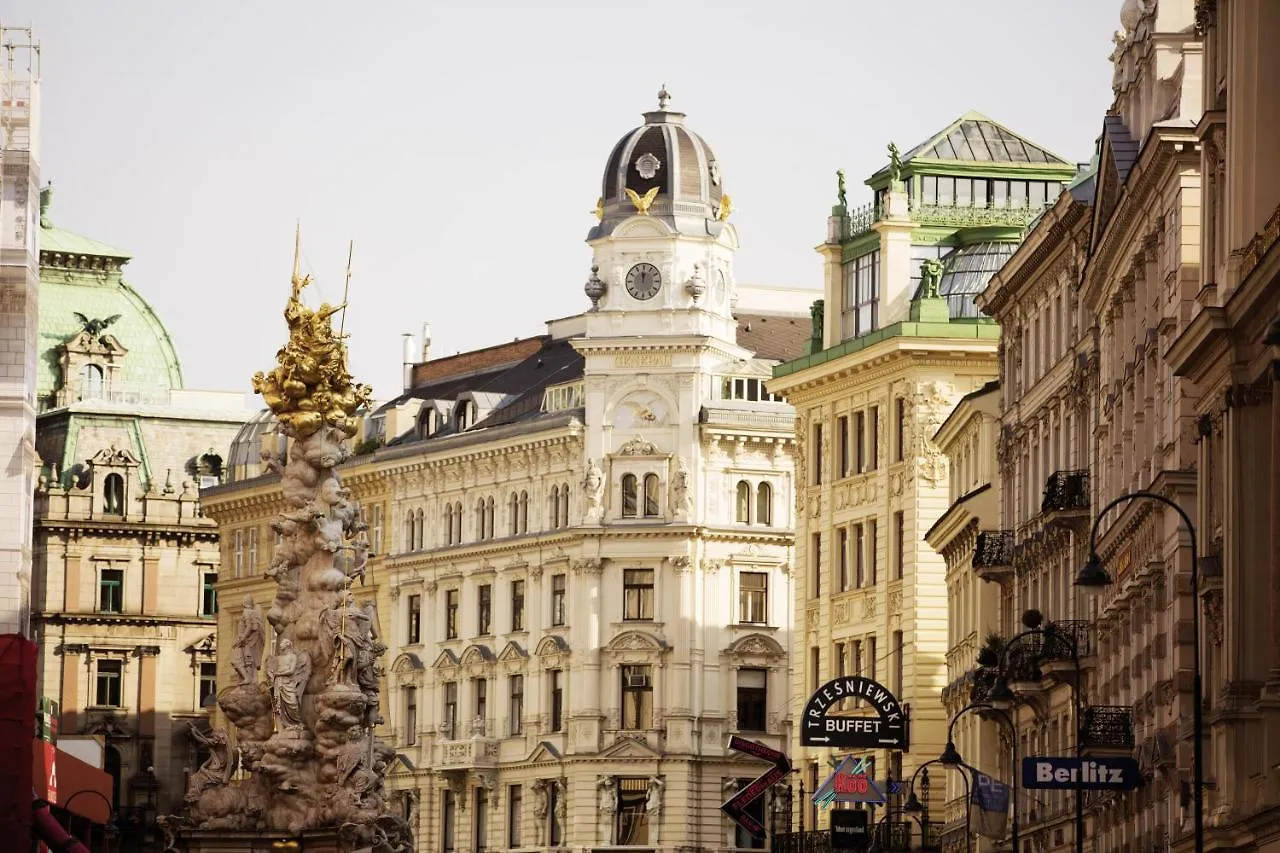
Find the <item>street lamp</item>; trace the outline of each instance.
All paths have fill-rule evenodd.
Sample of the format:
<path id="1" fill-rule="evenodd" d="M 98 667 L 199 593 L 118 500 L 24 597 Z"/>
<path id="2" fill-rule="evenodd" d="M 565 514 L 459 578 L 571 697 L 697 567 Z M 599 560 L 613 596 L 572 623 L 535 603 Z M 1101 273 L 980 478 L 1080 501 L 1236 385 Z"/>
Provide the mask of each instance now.
<path id="1" fill-rule="evenodd" d="M 1077 757 L 1083 757 L 1084 735 L 1083 709 L 1080 690 L 1082 682 L 1079 643 L 1075 637 L 1056 630 L 1052 623 L 1042 627 L 1044 617 L 1038 610 L 1030 609 L 1022 614 L 1021 621 L 1025 629 L 1011 638 L 998 653 L 989 648 L 982 649 L 976 658 L 980 666 L 996 668 L 996 677 L 987 695 L 988 703 L 1010 703 L 1016 698 L 1008 684 L 1007 659 L 1010 650 L 1027 637 L 1036 636 L 1050 642 L 1061 642 L 1070 652 L 1075 676 L 1071 684 L 1076 731 L 1075 745 Z M 1077 779 L 1075 790 L 1075 852 L 1084 852 L 1084 812 L 1082 783 Z M 1006 719 L 1013 733 L 1016 752 L 1016 728 L 1007 714 Z M 1017 796 L 1014 792 L 1015 810 L 1014 826 L 1016 827 Z M 1016 781 L 1017 768 L 1015 763 L 1014 776 Z"/>
<path id="2" fill-rule="evenodd" d="M 1108 503 L 1099 511 L 1093 523 L 1089 543 L 1089 558 L 1079 572 L 1075 582 L 1077 586 L 1098 587 L 1109 585 L 1112 580 L 1096 550 L 1100 525 L 1107 512 L 1119 504 L 1140 499 L 1154 500 L 1171 508 L 1176 512 L 1189 531 L 1191 555 L 1191 579 L 1193 602 L 1193 783 L 1194 849 L 1197 853 L 1204 853 L 1203 800 L 1203 738 L 1200 615 L 1198 554 L 1196 528 L 1187 513 L 1176 503 L 1167 497 L 1150 491 L 1141 490 L 1121 495 Z"/>
<path id="3" fill-rule="evenodd" d="M 937 760 L 947 766 L 966 766 L 955 745 L 953 735 L 955 723 L 966 713 L 977 710 L 986 711 L 998 715 L 1010 731 L 1012 759 L 1011 774 L 1012 819 L 1010 835 L 1012 853 L 1020 853 L 1019 842 L 1019 825 L 1018 780 L 1019 765 L 1016 727 L 1010 715 L 1002 710 L 984 702 L 971 702 L 955 714 L 949 722 L 946 746 Z"/>
<path id="4" fill-rule="evenodd" d="M 924 772 L 924 784 L 928 785 L 928 778 L 927 767 L 933 764 L 946 764 L 939 759 L 931 759 L 918 766 L 913 774 L 908 787 L 908 797 L 903 807 L 904 812 L 915 814 L 925 813 L 926 809 L 925 805 L 918 799 L 915 793 L 915 783 L 920 774 Z M 964 765 L 957 766 L 964 784 L 965 792 L 965 833 L 966 851 L 972 853 L 972 839 L 970 815 L 972 791 L 970 781 Z M 922 826 L 922 835 L 927 824 L 927 820 Z"/>

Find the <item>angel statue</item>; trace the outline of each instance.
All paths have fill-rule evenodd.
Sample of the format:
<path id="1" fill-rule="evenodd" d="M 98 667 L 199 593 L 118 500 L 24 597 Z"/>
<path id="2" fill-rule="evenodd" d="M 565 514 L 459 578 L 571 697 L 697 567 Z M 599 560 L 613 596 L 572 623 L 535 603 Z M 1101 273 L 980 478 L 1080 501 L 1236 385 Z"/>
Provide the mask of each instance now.
<path id="1" fill-rule="evenodd" d="M 298 730 L 305 728 L 301 714 L 301 700 L 311 673 L 311 659 L 306 652 L 296 650 L 288 637 L 280 639 L 278 653 L 268 660 L 267 673 L 272 689 L 273 707 L 277 718 L 284 728 Z"/>
<path id="2" fill-rule="evenodd" d="M 228 757 L 228 741 L 225 731 L 214 729 L 207 737 L 195 727 L 191 726 L 188 731 L 196 742 L 208 748 L 209 756 L 190 778 L 185 799 L 187 803 L 197 803 L 204 790 L 224 786 L 229 782 L 232 767 Z"/>
<path id="3" fill-rule="evenodd" d="M 586 509 L 583 519 L 589 523 L 599 521 L 602 514 L 602 503 L 604 488 L 603 473 L 596 461 L 592 459 L 588 463 L 583 482 Z"/>
<path id="4" fill-rule="evenodd" d="M 265 630 L 262 612 L 251 596 L 246 596 L 243 606 L 243 615 L 237 627 L 237 637 L 233 647 L 232 665 L 240 679 L 240 684 L 256 684 L 265 644 Z"/>
<path id="5" fill-rule="evenodd" d="M 121 318 L 120 314 L 113 315 L 104 319 L 91 319 L 79 312 L 72 312 L 82 327 L 82 331 L 86 332 L 95 339 L 100 337 L 107 327 L 111 325 Z"/>

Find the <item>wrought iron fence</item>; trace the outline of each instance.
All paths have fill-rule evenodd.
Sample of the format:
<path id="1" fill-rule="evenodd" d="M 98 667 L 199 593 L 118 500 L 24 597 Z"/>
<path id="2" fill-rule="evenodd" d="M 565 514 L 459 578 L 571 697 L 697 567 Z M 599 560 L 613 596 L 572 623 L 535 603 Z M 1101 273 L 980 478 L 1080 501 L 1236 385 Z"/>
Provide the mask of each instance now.
<path id="1" fill-rule="evenodd" d="M 1029 635 L 1019 640 L 1006 651 L 1004 673 L 1007 682 L 1029 682 L 1039 681 L 1042 677 L 1040 663 L 1043 658 L 1043 645 L 1039 636 Z"/>
<path id="2" fill-rule="evenodd" d="M 830 830 L 810 830 L 803 832 L 778 833 L 773 837 L 772 853 L 830 853 Z"/>
<path id="3" fill-rule="evenodd" d="M 1093 653 L 1092 630 L 1090 623 L 1085 620 L 1066 620 L 1052 622 L 1046 629 L 1050 636 L 1044 641 L 1043 660 L 1072 660 L 1072 645 L 1081 659 Z"/>
<path id="4" fill-rule="evenodd" d="M 1089 509 L 1089 476 L 1087 471 L 1076 470 L 1074 471 L 1057 471 L 1050 475 L 1045 485 L 1041 508 L 1041 512 Z"/>
<path id="5" fill-rule="evenodd" d="M 1091 706 L 1085 709 L 1082 736 L 1082 741 L 1085 748 L 1132 750 L 1135 745 L 1135 739 L 1132 709 L 1128 706 Z"/>
<path id="6" fill-rule="evenodd" d="M 1012 565 L 1014 536 L 1012 531 L 1001 530 L 978 532 L 973 560 L 973 568 L 982 568 Z"/>

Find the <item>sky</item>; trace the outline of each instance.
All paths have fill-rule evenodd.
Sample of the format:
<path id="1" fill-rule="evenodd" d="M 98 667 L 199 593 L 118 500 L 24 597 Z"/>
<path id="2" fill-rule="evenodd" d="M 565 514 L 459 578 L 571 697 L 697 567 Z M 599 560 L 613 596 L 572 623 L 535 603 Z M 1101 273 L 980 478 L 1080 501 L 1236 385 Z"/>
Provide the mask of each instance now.
<path id="1" fill-rule="evenodd" d="M 270 368 L 286 334 L 281 314 L 288 291 L 296 222 L 301 221 L 302 267 L 316 278 L 317 299 L 341 300 L 349 241 L 355 241 L 347 328 L 353 372 L 385 400 L 401 391 L 401 334 L 431 323 L 433 357 L 543 333 L 545 320 L 582 312 L 591 257 L 586 238 L 607 155 L 618 138 L 640 123 L 664 82 L 677 108 L 717 154 L 742 244 L 734 264 L 739 283 L 820 289 L 822 267 L 813 247 L 822 241 L 840 167 L 848 172 L 851 205 L 871 201 L 863 180 L 884 164 L 890 140 L 906 151 L 973 108 L 1071 161 L 1088 161 L 1111 97 L 1110 36 L 1118 25 L 1120 0 L 863 0 L 574 2 L 242 0 L 206 3 L 130 0 L 4 0 L 0 23 L 34 27 L 43 57 L 41 172 L 56 188 L 51 216 L 57 225 L 132 252 L 125 276 L 157 310 L 176 342 L 189 388 L 247 390 L 253 372 Z"/>

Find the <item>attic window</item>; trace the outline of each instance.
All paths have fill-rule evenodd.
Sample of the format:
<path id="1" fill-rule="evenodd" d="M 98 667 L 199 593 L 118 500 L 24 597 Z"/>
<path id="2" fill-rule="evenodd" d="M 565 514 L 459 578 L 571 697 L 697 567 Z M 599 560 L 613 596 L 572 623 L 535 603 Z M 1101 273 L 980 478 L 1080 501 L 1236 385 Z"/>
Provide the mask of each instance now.
<path id="1" fill-rule="evenodd" d="M 721 378 L 721 398 L 727 400 L 740 400 L 754 402 L 762 401 L 773 402 L 783 402 L 783 398 L 768 392 L 765 385 L 765 380 L 758 377 L 739 377 L 727 376 Z"/>
<path id="2" fill-rule="evenodd" d="M 419 438 L 427 438 L 433 436 L 440 430 L 440 413 L 433 407 L 426 407 L 419 416 L 418 423 Z"/>
<path id="3" fill-rule="evenodd" d="M 81 380 L 82 384 L 81 393 L 81 399 L 97 399 L 102 397 L 104 388 L 104 372 L 101 366 L 91 363 L 84 365 L 81 371 Z"/>
<path id="4" fill-rule="evenodd" d="M 122 476 L 116 472 L 106 476 L 104 483 L 103 501 L 105 514 L 122 515 L 124 510 L 124 481 Z"/>
<path id="5" fill-rule="evenodd" d="M 475 424 L 476 416 L 476 410 L 474 401 L 470 400 L 463 400 L 458 402 L 455 422 L 456 430 L 461 431 L 467 429 Z"/>

